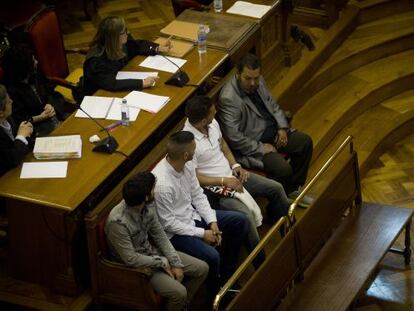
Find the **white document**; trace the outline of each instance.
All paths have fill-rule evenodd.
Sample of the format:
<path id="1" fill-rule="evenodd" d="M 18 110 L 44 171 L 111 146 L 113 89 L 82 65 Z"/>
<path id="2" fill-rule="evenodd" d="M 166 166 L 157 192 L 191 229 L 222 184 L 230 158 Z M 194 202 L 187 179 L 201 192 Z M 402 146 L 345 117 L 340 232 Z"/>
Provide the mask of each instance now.
<path id="1" fill-rule="evenodd" d="M 132 91 L 124 98 L 128 100 L 127 101 L 129 106 L 136 107 L 147 111 L 152 113 L 156 113 L 164 107 L 164 106 L 170 99 L 169 97 L 150 94 L 144 92 L 136 91 Z"/>
<path id="2" fill-rule="evenodd" d="M 81 108 L 87 112 L 91 117 L 98 119 L 105 119 L 110 109 L 113 102 L 114 102 L 115 98 L 111 97 L 91 96 L 85 96 L 81 104 Z M 85 118 L 89 118 L 84 112 L 78 109 L 74 117 Z"/>
<path id="3" fill-rule="evenodd" d="M 138 72 L 122 71 L 118 71 L 116 78 L 117 80 L 130 79 L 139 79 L 143 80 L 147 78 L 148 77 L 158 76 L 158 72 Z"/>
<path id="4" fill-rule="evenodd" d="M 117 98 L 114 102 L 111 107 L 106 118 L 106 119 L 111 120 L 118 120 L 118 121 L 122 120 L 121 111 L 121 107 L 122 99 Z M 140 111 L 139 107 L 128 105 L 129 107 L 129 118 L 131 122 L 135 121 L 137 118 Z"/>
<path id="5" fill-rule="evenodd" d="M 67 172 L 68 162 L 66 161 L 60 161 L 58 162 L 27 162 L 23 163 L 20 177 L 21 179 L 38 178 L 64 178 L 67 176 Z"/>
<path id="6" fill-rule="evenodd" d="M 168 57 L 164 56 L 157 55 L 153 56 L 148 56 L 139 66 L 158 70 L 163 71 L 174 73 L 186 63 L 186 59 L 177 58 L 169 56 Z M 167 57 L 170 61 L 166 60 Z"/>
<path id="7" fill-rule="evenodd" d="M 227 13 L 235 14 L 257 18 L 261 18 L 270 10 L 271 6 L 265 5 L 255 4 L 243 1 L 236 1 L 233 6 L 229 8 L 226 12 Z"/>

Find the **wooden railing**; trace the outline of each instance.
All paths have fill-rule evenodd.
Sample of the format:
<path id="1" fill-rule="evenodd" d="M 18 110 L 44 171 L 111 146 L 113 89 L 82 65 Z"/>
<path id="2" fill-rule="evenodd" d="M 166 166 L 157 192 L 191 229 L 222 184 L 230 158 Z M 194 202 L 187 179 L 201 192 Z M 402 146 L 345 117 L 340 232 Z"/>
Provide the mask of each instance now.
<path id="1" fill-rule="evenodd" d="M 295 233 L 293 229 L 296 223 L 295 214 L 297 205 L 316 183 L 320 180 L 322 175 L 331 167 L 333 163 L 344 150 L 349 147 L 350 155 L 354 153 L 352 141 L 352 137 L 348 136 L 306 186 L 298 197 L 291 205 L 289 210 L 288 217 L 283 217 L 268 231 L 266 235 L 248 256 L 221 289 L 215 298 L 213 305 L 213 310 L 219 310 L 221 302 L 223 298 L 248 269 L 258 253 L 264 249 L 279 231 L 283 225 L 288 233 L 282 239 L 267 255 L 266 261 L 262 265 L 252 276 L 261 280 L 254 283 L 262 283 L 267 279 L 272 281 L 265 284 L 267 293 L 271 294 L 272 298 L 272 304 L 285 295 L 288 288 L 294 279 L 303 273 L 303 267 L 300 263 L 299 252 L 295 243 Z M 356 183 L 356 190 L 355 201 L 361 203 L 359 180 Z M 237 306 L 233 301 L 229 308 L 231 310 L 236 310 Z M 247 300 L 246 295 L 239 295 L 233 300 L 236 300 L 243 296 L 241 300 Z M 254 288 L 250 279 L 248 284 L 250 289 Z M 278 266 L 283 267 L 283 272 L 277 269 Z M 266 299 L 262 299 L 263 305 L 267 304 Z M 331 190 L 329 186 L 324 187 L 327 191 Z M 261 310 L 260 305 L 256 310 Z M 332 182 L 336 182 L 336 178 Z"/>

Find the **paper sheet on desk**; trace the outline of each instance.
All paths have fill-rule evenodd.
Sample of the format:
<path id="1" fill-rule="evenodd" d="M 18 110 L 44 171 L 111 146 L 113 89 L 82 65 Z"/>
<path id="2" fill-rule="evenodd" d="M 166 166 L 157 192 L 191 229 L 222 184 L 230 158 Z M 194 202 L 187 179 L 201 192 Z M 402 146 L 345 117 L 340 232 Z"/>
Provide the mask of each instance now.
<path id="1" fill-rule="evenodd" d="M 158 70 L 167 72 L 174 73 L 186 63 L 186 60 L 169 56 L 168 57 L 164 56 L 156 55 L 154 56 L 148 56 L 144 61 L 139 64 L 139 66 Z M 166 60 L 167 57 L 170 61 Z"/>
<path id="2" fill-rule="evenodd" d="M 116 78 L 117 80 L 130 79 L 140 79 L 142 80 L 148 78 L 146 77 L 154 76 L 158 76 L 158 72 L 146 72 L 122 71 L 118 71 Z"/>
<path id="3" fill-rule="evenodd" d="M 117 120 L 122 120 L 121 113 L 121 108 L 122 98 L 109 97 L 89 96 L 85 96 L 82 102 L 81 107 L 94 118 L 98 119 Z M 134 121 L 137 119 L 140 109 L 136 107 L 130 107 L 129 111 L 130 117 L 130 121 Z M 84 112 L 78 109 L 74 117 L 89 118 Z"/>
<path id="4" fill-rule="evenodd" d="M 170 99 L 169 97 L 150 94 L 144 92 L 136 91 L 132 91 L 126 97 L 129 106 L 140 108 L 147 111 L 152 113 L 156 113 L 164 107 L 164 106 Z"/>
<path id="5" fill-rule="evenodd" d="M 106 117 L 107 120 L 115 120 L 119 121 L 122 120 L 121 111 L 121 105 L 122 101 L 121 100 L 113 103 Z M 141 110 L 137 107 L 131 106 L 128 102 L 129 110 L 129 118 L 131 122 L 135 121 L 137 118 L 140 111 Z"/>
<path id="6" fill-rule="evenodd" d="M 27 162 L 23 163 L 20 177 L 21 179 L 40 178 L 64 178 L 67 176 L 67 172 L 68 162 L 66 161 L 59 161 L 57 162 Z"/>
<path id="7" fill-rule="evenodd" d="M 122 99 L 113 97 L 91 96 L 85 96 L 81 104 L 81 108 L 87 112 L 91 117 L 98 119 L 105 119 L 114 101 L 120 100 Z M 90 118 L 84 112 L 78 109 L 74 117 L 85 118 Z"/>
<path id="8" fill-rule="evenodd" d="M 271 8 L 271 6 L 267 5 L 263 5 L 242 1 L 237 1 L 225 12 L 228 13 L 258 18 L 262 18 Z"/>

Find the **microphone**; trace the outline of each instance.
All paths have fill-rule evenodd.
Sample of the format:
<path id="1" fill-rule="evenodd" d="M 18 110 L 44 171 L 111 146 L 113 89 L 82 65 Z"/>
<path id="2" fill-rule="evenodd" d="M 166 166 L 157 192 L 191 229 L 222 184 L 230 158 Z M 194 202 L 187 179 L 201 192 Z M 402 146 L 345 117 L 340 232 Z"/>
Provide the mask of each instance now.
<path id="1" fill-rule="evenodd" d="M 170 85 L 181 87 L 185 86 L 189 80 L 188 74 L 181 70 L 181 69 L 179 66 L 167 57 L 161 54 L 158 55 L 160 55 L 166 59 L 171 63 L 178 68 L 178 71 L 171 76 L 166 82 L 165 80 L 165 84 Z"/>
<path id="2" fill-rule="evenodd" d="M 88 118 L 95 122 L 102 130 L 106 132 L 107 136 L 107 137 L 103 139 L 96 143 L 95 147 L 91 151 L 111 154 L 116 151 L 117 147 L 118 147 L 118 143 L 114 137 L 110 135 L 108 129 L 104 127 L 93 117 L 82 108 L 80 104 L 77 104 L 78 108 L 84 113 L 88 116 Z"/>
<path id="3" fill-rule="evenodd" d="M 149 48 L 152 53 L 151 55 L 159 55 L 163 57 L 169 61 L 171 63 L 178 68 L 178 71 L 171 76 L 165 83 L 165 84 L 170 85 L 181 87 L 185 86 L 189 80 L 188 74 L 181 70 L 181 69 L 177 64 L 172 61 L 167 57 L 160 53 L 158 54 L 157 53 L 154 49 L 152 45 Z"/>

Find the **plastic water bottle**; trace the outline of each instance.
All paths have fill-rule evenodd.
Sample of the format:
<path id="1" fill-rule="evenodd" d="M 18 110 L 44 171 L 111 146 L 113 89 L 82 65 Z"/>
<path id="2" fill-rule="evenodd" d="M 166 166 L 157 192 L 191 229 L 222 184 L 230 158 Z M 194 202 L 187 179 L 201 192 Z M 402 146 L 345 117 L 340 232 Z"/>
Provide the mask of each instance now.
<path id="1" fill-rule="evenodd" d="M 214 0 L 214 11 L 217 13 L 222 11 L 223 5 L 222 0 Z"/>
<path id="2" fill-rule="evenodd" d="M 122 99 L 121 109 L 121 113 L 122 125 L 125 126 L 129 126 L 130 119 L 129 116 L 129 108 L 127 104 L 127 100 L 126 99 Z"/>
<path id="3" fill-rule="evenodd" d="M 202 54 L 207 52 L 207 27 L 204 25 L 200 24 L 199 26 L 198 33 L 198 50 L 199 54 Z"/>

